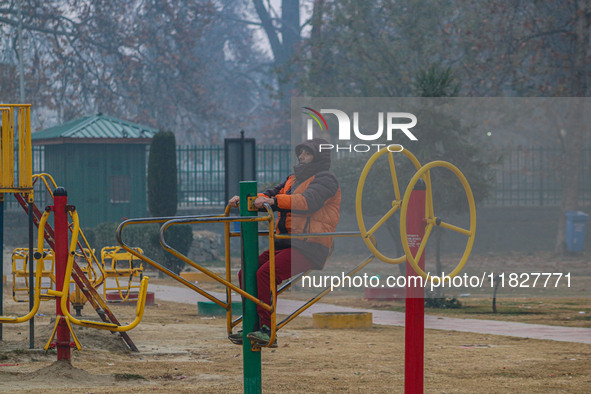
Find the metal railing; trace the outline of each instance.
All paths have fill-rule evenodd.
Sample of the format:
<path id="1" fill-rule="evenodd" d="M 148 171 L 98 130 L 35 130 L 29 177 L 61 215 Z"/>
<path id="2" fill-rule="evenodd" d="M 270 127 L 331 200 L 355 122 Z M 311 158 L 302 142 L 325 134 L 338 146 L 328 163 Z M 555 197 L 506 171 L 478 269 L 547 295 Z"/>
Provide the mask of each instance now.
<path id="1" fill-rule="evenodd" d="M 224 152 L 223 146 L 212 145 L 208 146 L 177 146 L 177 166 L 179 187 L 178 194 L 178 200 L 179 208 L 206 206 L 222 207 L 226 205 L 224 186 L 225 175 Z M 256 149 L 257 173 L 257 181 L 259 185 L 277 184 L 287 177 L 291 173 L 293 150 L 289 145 L 259 145 Z"/>
<path id="2" fill-rule="evenodd" d="M 552 147 L 517 147 L 505 150 L 502 162 L 493 167 L 494 177 L 492 191 L 483 204 L 487 206 L 559 206 L 562 198 L 562 181 L 561 176 L 565 158 L 560 146 Z M 177 166 L 179 186 L 179 208 L 202 207 L 223 207 L 226 203 L 224 199 L 224 181 L 225 171 L 223 146 L 211 145 L 207 146 L 177 146 Z M 281 182 L 290 174 L 292 167 L 293 151 L 290 145 L 259 145 L 257 149 L 257 183 L 263 187 Z M 587 147 L 582 150 L 582 164 L 580 178 L 579 200 L 581 205 L 591 205 L 591 148 Z M 44 146 L 32 146 L 33 162 L 33 173 L 44 173 Z M 37 206 L 44 206 L 48 199 L 44 190 L 35 185 L 34 195 Z M 18 209 L 18 203 L 11 199 L 6 199 L 7 209 Z"/>
<path id="3" fill-rule="evenodd" d="M 484 203 L 487 206 L 559 206 L 561 202 L 563 186 L 562 182 L 563 166 L 568 158 L 564 157 L 563 150 L 559 147 L 518 147 L 504 152 L 502 162 L 493 168 L 494 174 L 493 187 L 491 193 Z M 579 175 L 579 201 L 581 205 L 591 204 L 591 148 L 584 148 L 582 152 L 581 171 Z"/>

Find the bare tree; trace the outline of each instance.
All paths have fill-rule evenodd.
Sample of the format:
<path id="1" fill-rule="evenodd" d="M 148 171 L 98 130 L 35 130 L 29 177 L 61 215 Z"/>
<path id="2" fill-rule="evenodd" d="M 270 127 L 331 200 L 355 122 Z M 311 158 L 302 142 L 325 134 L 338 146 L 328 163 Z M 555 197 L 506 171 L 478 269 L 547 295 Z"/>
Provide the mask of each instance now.
<path id="1" fill-rule="evenodd" d="M 288 108 L 291 91 L 294 86 L 292 79 L 293 77 L 293 58 L 298 48 L 301 38 L 300 15 L 300 4 L 299 0 L 282 0 L 281 5 L 281 16 L 277 17 L 276 12 L 268 2 L 266 7 L 262 0 L 252 0 L 254 6 L 262 27 L 267 37 L 273 54 L 273 60 L 278 80 L 277 87 L 282 106 Z"/>
<path id="2" fill-rule="evenodd" d="M 263 72 L 259 67 L 262 57 L 253 44 L 253 30 L 246 25 L 233 23 L 232 16 L 241 14 L 247 0 L 235 1 L 137 0 L 106 1 L 58 0 L 22 0 L 27 95 L 39 113 L 56 113 L 60 122 L 86 113 L 100 111 L 157 127 L 174 130 L 180 143 L 218 140 L 228 131 L 241 129 L 261 99 Z M 16 0 L 0 2 L 0 30 L 13 37 L 17 25 Z M 2 70 L 8 80 L 16 79 L 16 55 L 0 59 L 7 67 Z M 1 42 L 5 53 L 17 49 L 14 40 Z M 2 83 L 3 89 L 12 85 Z"/>
<path id="3" fill-rule="evenodd" d="M 350 0 L 316 0 L 311 38 L 304 43 L 307 56 L 300 66 L 305 70 L 299 84 L 307 94 L 329 96 L 405 96 L 413 94 L 412 86 L 418 71 L 425 66 L 436 64 L 453 69 L 460 78 L 459 96 L 523 96 L 586 97 L 589 93 L 588 81 L 590 70 L 589 36 L 591 13 L 590 0 L 549 0 L 545 1 L 493 0 L 484 2 L 411 0 L 403 2 L 388 0 L 361 2 Z M 579 177 L 581 166 L 581 150 L 586 138 L 583 126 L 565 130 L 562 174 L 563 194 L 555 250 L 561 254 L 565 247 L 565 210 L 577 210 L 579 198 Z M 539 131 L 553 141 L 560 142 L 560 128 Z M 585 125 L 582 108 L 573 108 L 579 126 Z"/>

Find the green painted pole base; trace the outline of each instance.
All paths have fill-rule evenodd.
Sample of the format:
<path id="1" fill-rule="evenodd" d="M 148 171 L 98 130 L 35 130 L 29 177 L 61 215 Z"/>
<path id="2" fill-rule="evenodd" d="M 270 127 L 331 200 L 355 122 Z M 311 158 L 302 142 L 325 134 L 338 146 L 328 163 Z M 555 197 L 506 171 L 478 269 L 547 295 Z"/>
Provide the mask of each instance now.
<path id="1" fill-rule="evenodd" d="M 226 309 L 211 301 L 197 301 L 198 315 L 201 316 L 207 316 L 226 317 L 227 313 Z M 242 302 L 232 302 L 232 315 L 237 315 L 241 314 L 242 308 Z"/>
<path id="2" fill-rule="evenodd" d="M 248 300 L 244 300 L 243 327 L 243 363 L 244 385 L 244 393 L 251 394 L 262 392 L 261 363 L 261 354 L 260 350 L 252 352 L 250 340 L 246 338 L 246 334 L 258 329 L 259 320 L 256 308 L 256 304 Z M 241 266 L 244 282 L 243 287 L 245 291 L 252 295 L 257 296 L 257 282 L 256 273 L 258 269 L 258 222 L 252 222 L 250 223 L 241 223 L 241 239 L 242 261 Z M 257 196 L 257 184 L 253 181 L 244 181 L 240 183 L 240 216 L 258 216 L 257 211 L 248 211 L 248 196 Z"/>

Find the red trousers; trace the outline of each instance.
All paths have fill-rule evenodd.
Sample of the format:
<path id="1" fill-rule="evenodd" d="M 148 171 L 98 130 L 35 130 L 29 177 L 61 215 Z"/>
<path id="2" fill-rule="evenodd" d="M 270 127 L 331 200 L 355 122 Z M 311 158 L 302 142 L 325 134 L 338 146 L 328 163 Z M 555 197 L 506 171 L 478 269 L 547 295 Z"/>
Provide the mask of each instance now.
<path id="1" fill-rule="evenodd" d="M 300 273 L 313 269 L 313 265 L 297 248 L 287 248 L 275 252 L 275 281 L 274 285 L 276 290 L 278 284 L 291 277 Z M 272 294 L 270 280 L 270 271 L 269 252 L 268 250 L 259 255 L 259 267 L 257 271 L 257 298 L 266 304 L 271 305 Z M 257 305 L 257 310 L 260 320 L 261 325 L 271 326 L 270 316 L 270 312 Z M 239 275 L 240 286 L 242 287 L 242 273 L 240 270 Z"/>

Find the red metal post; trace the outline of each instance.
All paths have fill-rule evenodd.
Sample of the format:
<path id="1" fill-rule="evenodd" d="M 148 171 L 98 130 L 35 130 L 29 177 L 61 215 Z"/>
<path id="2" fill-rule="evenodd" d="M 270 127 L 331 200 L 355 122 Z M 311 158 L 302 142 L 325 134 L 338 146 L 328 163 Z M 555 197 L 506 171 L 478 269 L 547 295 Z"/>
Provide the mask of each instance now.
<path id="1" fill-rule="evenodd" d="M 54 204 L 53 208 L 54 214 L 55 264 L 56 290 L 61 291 L 64 283 L 68 256 L 68 237 L 67 200 L 67 191 L 62 187 L 58 187 L 54 192 Z M 59 321 L 56 333 L 56 338 L 57 360 L 70 360 L 70 332 L 61 310 L 61 301 L 58 297 L 56 301 L 56 317 Z M 69 312 L 69 301 L 67 305 Z"/>
<path id="2" fill-rule="evenodd" d="M 405 326 L 405 394 L 423 393 L 424 361 L 424 287 L 420 286 L 419 276 L 407 261 L 406 268 L 407 284 L 406 291 Z M 411 252 L 415 257 L 423 238 L 425 227 L 425 184 L 420 178 L 412 191 L 407 210 L 407 238 Z M 424 253 L 417 262 L 423 270 L 425 269 Z M 417 278 L 416 282 L 411 277 Z"/>

